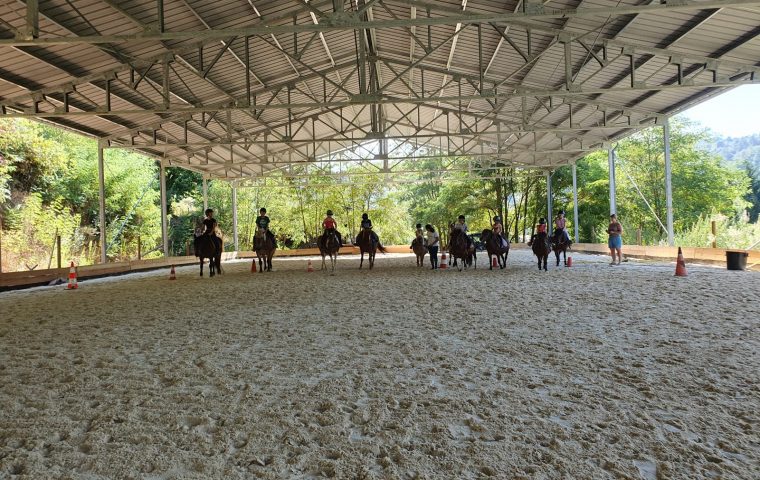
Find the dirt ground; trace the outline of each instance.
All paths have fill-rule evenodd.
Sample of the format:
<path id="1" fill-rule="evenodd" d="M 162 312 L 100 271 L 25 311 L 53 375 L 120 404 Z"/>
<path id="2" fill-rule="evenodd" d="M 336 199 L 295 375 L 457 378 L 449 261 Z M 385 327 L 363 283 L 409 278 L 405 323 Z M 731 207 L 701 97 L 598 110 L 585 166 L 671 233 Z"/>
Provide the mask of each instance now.
<path id="1" fill-rule="evenodd" d="M 210 478 L 473 479 L 760 479 L 760 274 L 688 265 L 689 277 L 673 277 L 674 264 L 630 262 L 612 268 L 605 257 L 573 254 L 574 266 L 539 272 L 528 251 L 513 251 L 505 271 L 489 271 L 482 257 L 478 269 L 461 272 L 417 269 L 412 255 L 379 255 L 374 271 L 358 270 L 358 257 L 340 257 L 335 275 L 307 273 L 305 258 L 275 259 L 273 273 L 250 274 L 250 262 L 228 262 L 219 278 L 198 277 L 197 267 L 179 267 L 176 282 L 160 271 L 81 282 L 77 292 L 59 286 L 0 293 L 0 478 L 58 479 L 79 478 L 206 479 Z"/>

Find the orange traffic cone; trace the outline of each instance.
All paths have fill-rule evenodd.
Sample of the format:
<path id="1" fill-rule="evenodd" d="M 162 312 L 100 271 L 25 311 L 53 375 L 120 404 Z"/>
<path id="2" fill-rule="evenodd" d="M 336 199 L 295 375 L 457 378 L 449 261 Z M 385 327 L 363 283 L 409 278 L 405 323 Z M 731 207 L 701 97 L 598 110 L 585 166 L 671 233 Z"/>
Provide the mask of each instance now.
<path id="1" fill-rule="evenodd" d="M 687 273 L 681 247 L 679 247 L 678 250 L 677 263 L 676 267 L 675 276 L 687 276 Z"/>
<path id="2" fill-rule="evenodd" d="M 571 267 L 572 265 L 572 257 L 569 257 L 567 258 L 566 267 Z"/>
<path id="3" fill-rule="evenodd" d="M 176 280 L 176 276 L 175 267 L 173 264 L 170 271 L 170 275 L 169 280 Z"/>
<path id="4" fill-rule="evenodd" d="M 70 265 L 70 271 L 69 273 L 67 289 L 72 290 L 72 289 L 76 289 L 78 288 L 78 284 L 76 268 L 73 261 L 72 261 Z"/>
<path id="5" fill-rule="evenodd" d="M 256 258 L 253 258 L 251 266 L 251 273 L 253 273 L 257 272 L 256 262 Z"/>
<path id="6" fill-rule="evenodd" d="M 492 257 L 492 267 L 494 268 L 498 267 L 497 257 Z"/>
<path id="7" fill-rule="evenodd" d="M 447 258 L 445 252 L 442 252 L 440 262 L 439 269 L 447 269 L 448 267 L 447 262 Z"/>
<path id="8" fill-rule="evenodd" d="M 311 260 L 309 258 L 307 268 L 307 272 L 314 272 L 314 271 Z"/>

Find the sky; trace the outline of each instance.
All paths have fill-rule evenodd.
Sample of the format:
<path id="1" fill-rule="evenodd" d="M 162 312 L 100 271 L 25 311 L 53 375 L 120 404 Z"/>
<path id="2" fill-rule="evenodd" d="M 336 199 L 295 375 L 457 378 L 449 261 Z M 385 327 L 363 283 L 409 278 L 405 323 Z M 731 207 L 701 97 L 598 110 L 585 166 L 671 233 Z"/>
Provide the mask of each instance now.
<path id="1" fill-rule="evenodd" d="M 696 121 L 709 128 L 718 134 L 729 137 L 738 137 L 756 134 L 760 134 L 760 85 L 744 85 L 729 91 L 685 111 L 682 115 Z"/>

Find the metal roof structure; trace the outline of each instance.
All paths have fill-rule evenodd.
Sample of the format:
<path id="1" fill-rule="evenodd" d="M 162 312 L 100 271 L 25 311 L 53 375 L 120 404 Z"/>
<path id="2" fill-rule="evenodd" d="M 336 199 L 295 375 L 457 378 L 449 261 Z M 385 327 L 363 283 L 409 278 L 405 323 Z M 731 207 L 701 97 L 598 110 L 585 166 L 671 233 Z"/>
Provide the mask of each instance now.
<path id="1" fill-rule="evenodd" d="M 379 171 L 390 172 L 405 160 L 440 155 L 471 156 L 527 167 L 550 168 L 566 164 L 646 126 L 661 124 L 666 118 L 729 88 L 760 81 L 760 0 L 548 0 L 542 1 L 434 0 L 8 0 L 0 3 L 0 115 L 41 119 L 99 138 L 103 147 L 133 148 L 178 166 L 204 173 L 204 178 L 255 179 L 300 165 L 373 159 Z"/>

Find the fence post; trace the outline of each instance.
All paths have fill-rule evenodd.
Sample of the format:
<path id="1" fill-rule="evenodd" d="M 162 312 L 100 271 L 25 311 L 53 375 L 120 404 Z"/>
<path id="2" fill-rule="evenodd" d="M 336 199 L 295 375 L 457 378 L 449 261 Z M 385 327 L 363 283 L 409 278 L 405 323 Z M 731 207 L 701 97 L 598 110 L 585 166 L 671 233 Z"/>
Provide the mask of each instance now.
<path id="1" fill-rule="evenodd" d="M 711 220 L 711 229 L 713 237 L 712 246 L 712 248 L 717 248 L 717 225 L 715 220 Z"/>
<path id="2" fill-rule="evenodd" d="M 141 238 L 138 234 L 137 241 L 137 259 L 140 260 L 141 260 Z"/>
<path id="3" fill-rule="evenodd" d="M 57 268 L 60 269 L 62 268 L 62 263 L 61 242 L 61 236 L 57 234 L 56 238 L 57 256 Z"/>
<path id="4" fill-rule="evenodd" d="M 0 273 L 2 273 L 2 221 L 0 221 Z"/>
<path id="5" fill-rule="evenodd" d="M 637 245 L 640 246 L 642 245 L 642 229 L 639 227 L 637 230 L 636 237 L 637 241 Z"/>

